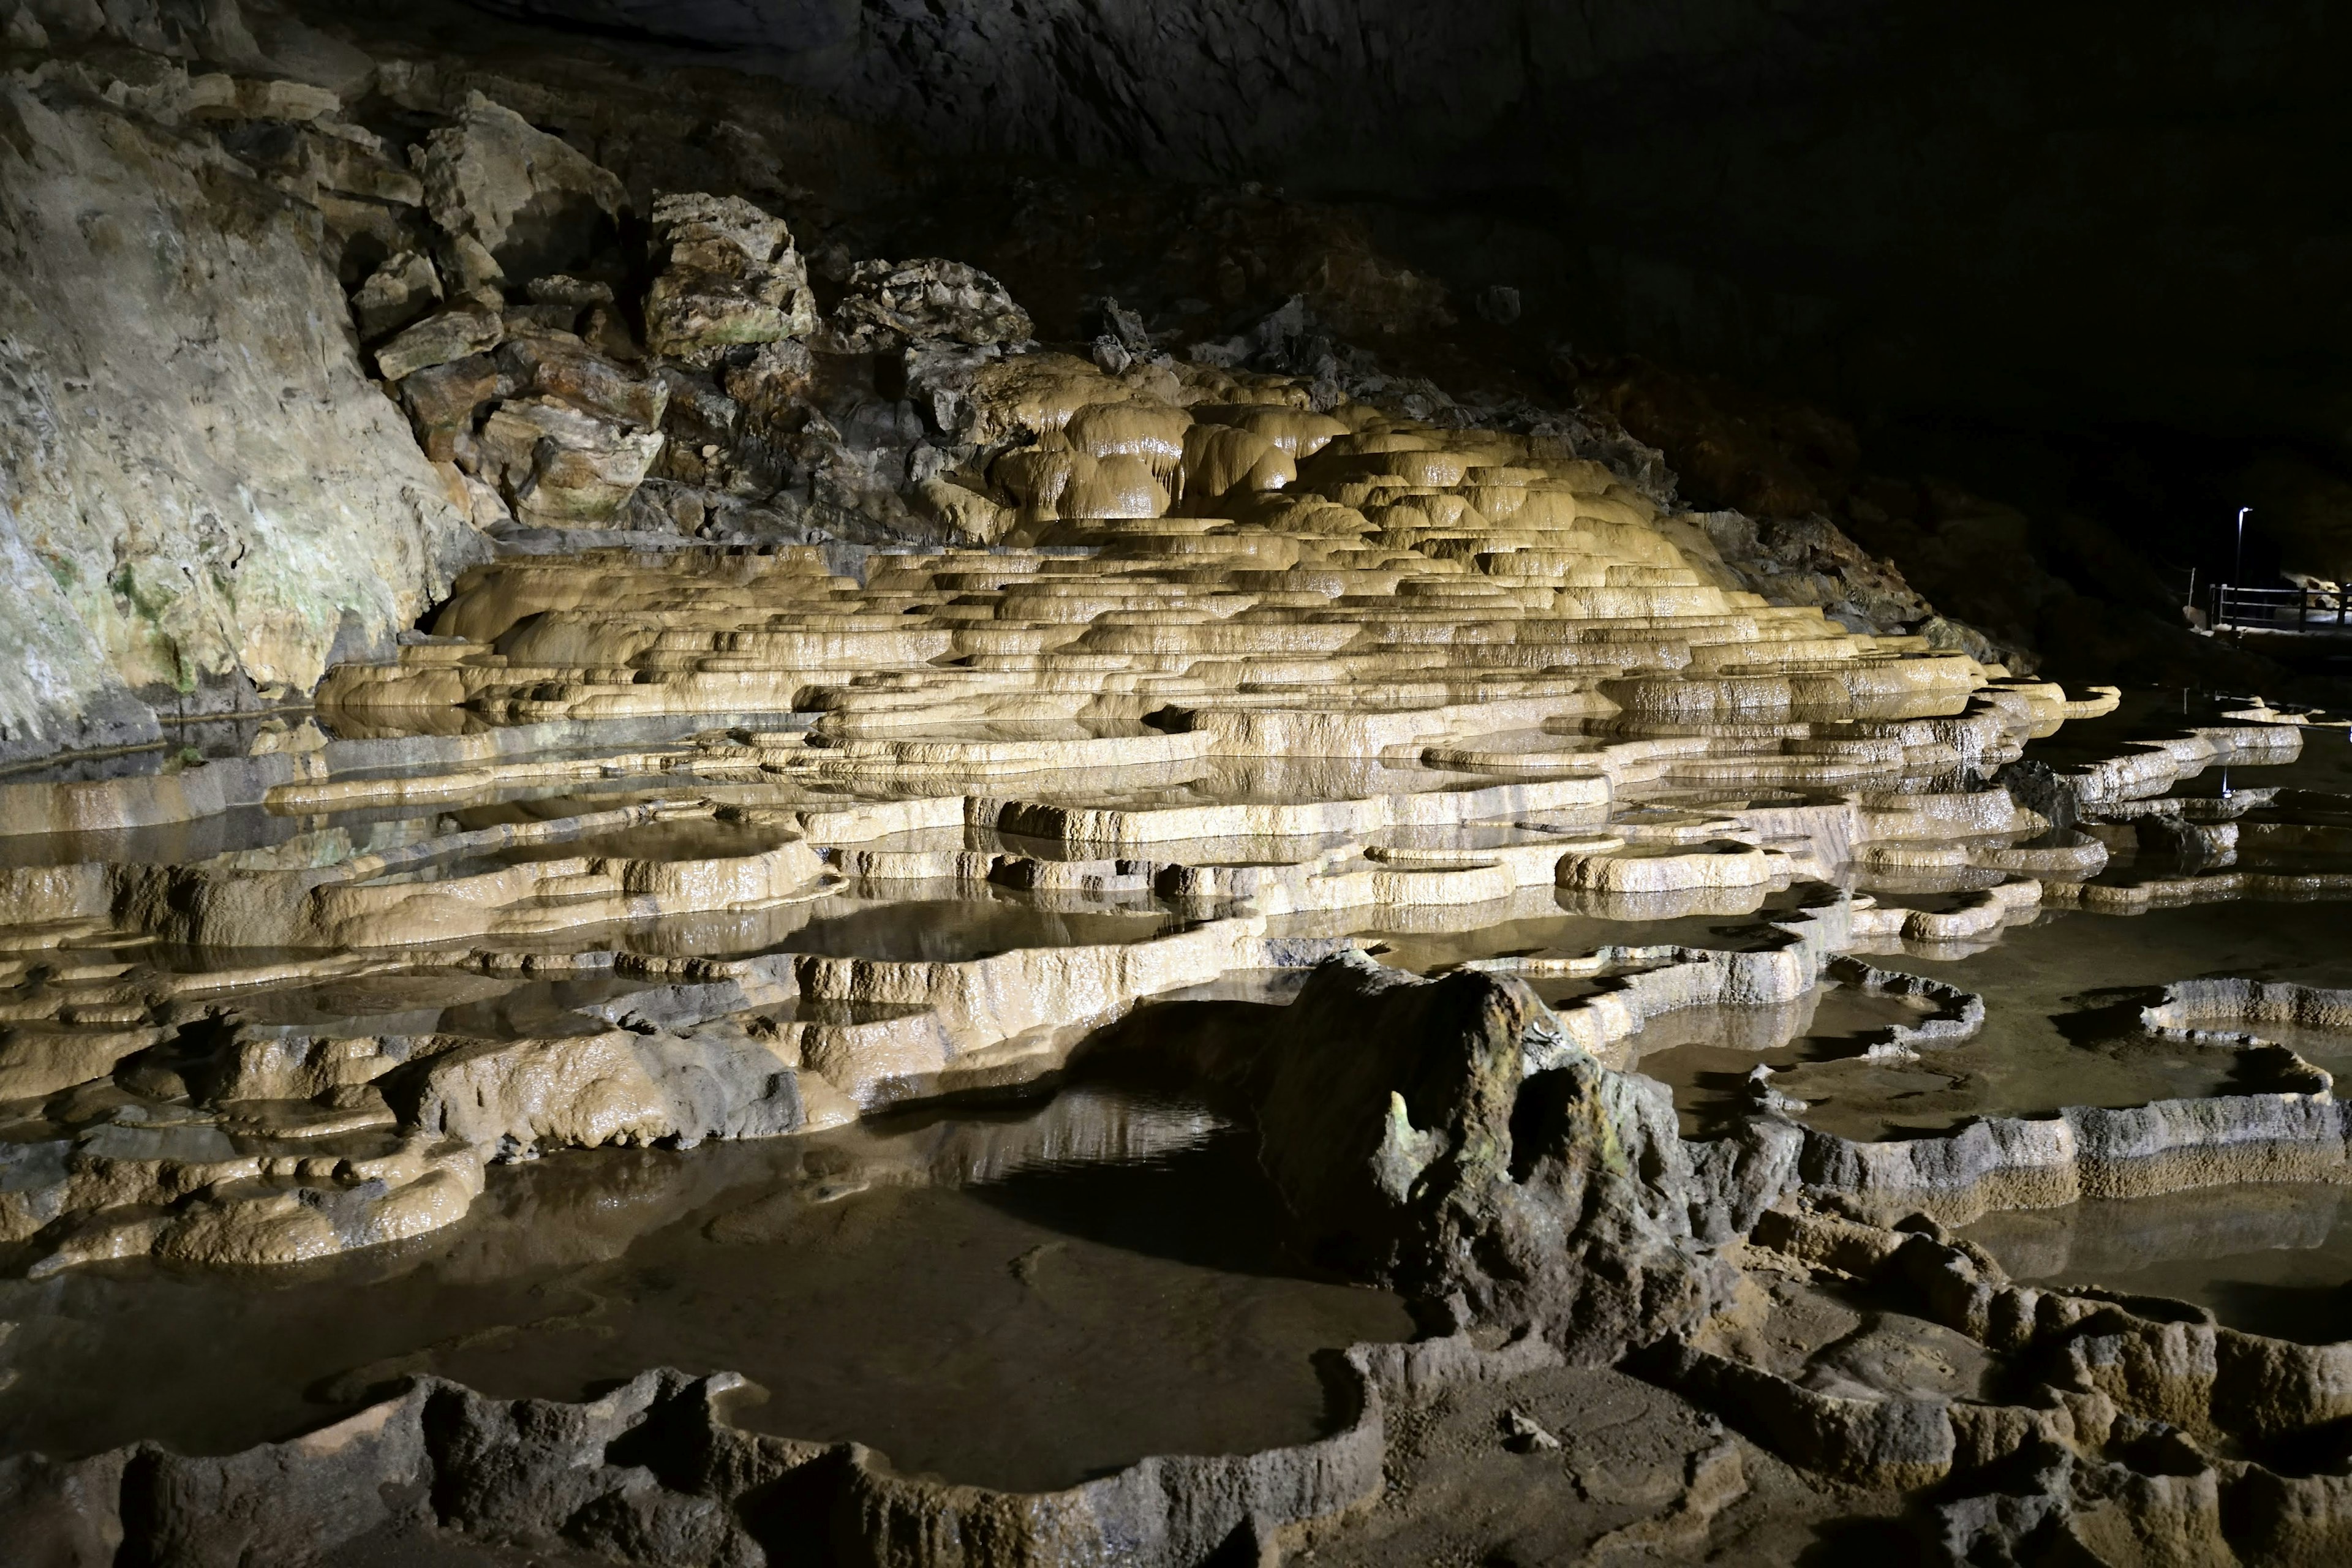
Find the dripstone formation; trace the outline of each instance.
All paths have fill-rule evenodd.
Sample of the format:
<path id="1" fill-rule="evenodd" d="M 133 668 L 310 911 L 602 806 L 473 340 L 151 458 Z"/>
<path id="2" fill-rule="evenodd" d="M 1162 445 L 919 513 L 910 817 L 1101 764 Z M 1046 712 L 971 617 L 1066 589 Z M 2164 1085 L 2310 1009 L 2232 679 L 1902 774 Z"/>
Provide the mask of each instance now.
<path id="1" fill-rule="evenodd" d="M 224 1456 L 129 1447 L 0 1455 L 0 1557 L 38 1564 L 558 1561 L 936 1564 L 1702 1560 L 1867 1537 L 1942 1562 L 2325 1563 L 2352 1550 L 2344 1344 L 2263 1338 L 2191 1303 L 2016 1280 L 1960 1227 L 1988 1213 L 2252 1182 L 2343 1180 L 2351 1135 L 2327 1066 L 2348 993 L 2267 976 L 2201 974 L 2082 1009 L 2081 1037 L 2203 1088 L 2076 1102 L 2025 1073 L 1978 1111 L 1924 1121 L 1922 1078 L 1964 1084 L 2006 1001 L 1920 972 L 2125 912 L 2352 890 L 2347 796 L 2323 786 L 2198 788 L 2224 768 L 2310 767 L 2341 722 L 2244 698 L 2125 713 L 2122 691 L 2032 679 L 1827 527 L 1803 586 L 1773 598 L 1752 522 L 1685 509 L 1656 455 L 1605 424 L 1383 376 L 1293 304 L 1237 335 L 1181 346 L 1108 300 L 1093 341 L 1052 342 L 996 277 L 952 258 L 812 256 L 777 197 L 639 175 L 693 161 L 661 146 L 616 173 L 555 132 L 563 89 L 359 47 L 275 14 L 14 7 L 0 103 L 0 390 L 15 679 L 0 698 L 0 1264 L 25 1289 L 84 1270 L 293 1271 L 465 1234 L 509 1166 L 564 1152 L 800 1138 L 1138 1076 L 1231 1106 L 1317 1261 L 1411 1304 L 1419 1338 L 1335 1350 L 1327 1435 L 1268 1451 L 1146 1458 L 1062 1490 L 1016 1494 L 897 1469 L 885 1453 L 739 1426 L 742 1379 L 657 1368 L 575 1400 L 513 1399 L 418 1373 L 312 1432 Z M 945 1159 L 821 1173 L 811 1190 L 950 1183 Z M 1677 1050 L 1748 1051 L 1730 1087 L 1675 1069 Z"/>

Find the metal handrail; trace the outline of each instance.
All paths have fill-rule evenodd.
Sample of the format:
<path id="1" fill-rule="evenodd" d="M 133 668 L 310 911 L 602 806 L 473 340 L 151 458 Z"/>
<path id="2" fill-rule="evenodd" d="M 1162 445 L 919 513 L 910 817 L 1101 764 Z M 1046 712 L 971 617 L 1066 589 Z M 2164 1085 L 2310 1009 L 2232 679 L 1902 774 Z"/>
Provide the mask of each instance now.
<path id="1" fill-rule="evenodd" d="M 2260 588 L 2229 584 L 2214 584 L 2211 620 L 2216 628 L 2305 629 L 2317 625 L 2341 631 L 2347 628 L 2347 608 L 2352 608 L 2352 588 L 2334 593 L 2309 587 Z"/>

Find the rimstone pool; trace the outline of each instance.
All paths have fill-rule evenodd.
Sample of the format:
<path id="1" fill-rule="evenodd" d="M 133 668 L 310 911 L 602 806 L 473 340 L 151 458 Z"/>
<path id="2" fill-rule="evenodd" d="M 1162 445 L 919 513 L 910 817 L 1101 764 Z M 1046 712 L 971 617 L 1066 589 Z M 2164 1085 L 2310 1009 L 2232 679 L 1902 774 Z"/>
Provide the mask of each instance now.
<path id="1" fill-rule="evenodd" d="M 476 499 L 530 514 L 534 544 L 473 563 L 415 633 L 325 670 L 309 710 L 187 727 L 185 743 L 34 763 L 0 778 L 0 1527 L 64 1562 L 806 1562 L 910 1564 L 1430 1560 L 1414 1532 L 1541 1494 L 1559 1560 L 1906 1525 L 1956 1563 L 2114 1539 L 2113 1496 L 2152 1496 L 2132 1537 L 2305 1562 L 2352 1552 L 2352 1470 L 2309 1458 L 2352 1410 L 2335 1210 L 2351 1135 L 2333 1075 L 2352 1061 L 2352 745 L 2326 712 L 2036 680 L 1951 633 L 1880 631 L 1751 590 L 1698 517 L 1597 437 L 1423 416 L 1268 372 L 1040 350 L 1023 326 L 958 360 L 949 413 L 988 435 L 922 483 L 966 525 L 954 544 L 603 547 L 573 537 L 674 395 L 722 415 L 790 368 L 690 337 L 711 311 L 782 309 L 806 278 L 781 225 L 741 198 L 668 194 L 655 209 L 650 309 L 687 339 L 642 374 L 531 316 L 456 426 L 432 422 L 510 324 L 453 306 L 376 352 L 428 450 L 512 458 Z M 588 284 L 541 279 L 541 310 L 587 326 Z M 847 316 L 826 353 L 873 370 Z"/>
<path id="2" fill-rule="evenodd" d="M 365 668 L 330 684 L 373 738 L 318 741 L 299 781 L 255 780 L 243 824 L 198 859 L 168 852 L 187 773 L 11 782 L 15 838 L 5 1207 L 11 1229 L 0 1447 L 87 1466 L 145 1442 L 194 1459 L 251 1452 L 434 1390 L 602 1412 L 694 1396 L 741 1439 L 859 1454 L 928 1498 L 1081 1496 L 1161 1460 L 1342 1452 L 1401 1394 L 1399 1348 L 1467 1331 L 1460 1355 L 1506 1354 L 1484 1323 L 1559 1310 L 1500 1281 L 1415 1250 L 1429 1183 L 1469 1180 L 1468 1084 L 1517 1079 L 1497 1194 L 1546 1192 L 1542 1103 L 1582 1094 L 1647 1149 L 1616 1246 L 1715 1304 L 1648 1373 L 1769 1442 L 1775 1400 L 1822 1400 L 1811 1359 L 1745 1350 L 1741 1279 L 1971 1270 L 1985 1283 L 1897 1309 L 1999 1359 L 2069 1321 L 2221 1327 L 2297 1345 L 2326 1343 L 2344 1275 L 2330 1218 L 2346 1143 L 2328 1075 L 2352 1055 L 2352 959 L 2336 926 L 2333 776 L 2297 760 L 2342 732 L 2257 708 L 2102 724 L 2109 752 L 1997 782 L 2042 740 L 2116 704 L 1790 624 L 1809 668 L 1844 647 L 1836 678 L 1748 672 L 1602 680 L 1610 705 L 1470 662 L 1442 677 L 1482 694 L 1453 707 L 1383 708 L 1354 689 L 1225 707 L 1200 673 L 1135 676 L 1127 721 L 1050 679 L 1057 655 L 793 691 L 813 717 L 780 731 L 683 717 L 621 759 L 559 764 L 617 787 L 548 795 L 501 728 L 403 741 L 402 714 L 432 715 L 466 656 Z M 893 595 L 902 637 L 950 575 L 960 605 L 1045 591 L 1182 597 L 1208 591 L 1107 539 L 1093 554 L 876 560 L 864 584 L 776 561 L 740 583 L 795 616 Z M 1339 590 L 1215 589 L 1267 608 L 1214 657 L 1281 660 L 1289 626 L 1328 628 L 1312 657 L 1381 689 L 1383 611 L 1350 605 L 1349 572 L 1437 591 L 1456 617 L 1506 590 L 1408 568 L 1325 564 Z M 1280 799 L 1224 763 L 1280 731 L 1379 754 L 1319 778 L 1329 798 Z M 1657 565 L 1648 643 L 1781 622 Z M 1328 1120 L 1369 1062 L 1404 1069 L 1373 1146 Z M 1098 715 L 1090 728 L 1004 737 L 954 723 L 1011 698 Z M 1770 742 L 1683 718 L 1759 682 L 1786 718 Z M 1449 1034 L 1508 1046 L 1455 1090 L 1412 1066 Z M 1497 705 L 1545 715 L 1557 752 L 1480 743 Z M 489 570 L 446 613 L 495 625 L 528 579 Z M 1627 538 L 1561 510 L 1566 583 Z M 597 567 L 616 606 L 710 563 Z M 1602 1257 L 1589 1217 L 1513 1245 Z M 154 858 L 77 859 L 97 833 L 156 844 Z M 1568 639 L 1597 589 L 1543 586 Z M 1371 1007 L 1409 1022 L 1408 1055 L 1385 1058 Z M 1948 1408 L 1997 1409 L 2021 1371 Z M 1511 614 L 1530 615 L 1535 576 L 1508 578 Z M 1340 1197 L 1359 1160 L 1378 1203 Z M 1840 1465 L 1913 1464 L 1862 1447 Z M 2228 758 L 2230 794 L 2199 787 Z"/>

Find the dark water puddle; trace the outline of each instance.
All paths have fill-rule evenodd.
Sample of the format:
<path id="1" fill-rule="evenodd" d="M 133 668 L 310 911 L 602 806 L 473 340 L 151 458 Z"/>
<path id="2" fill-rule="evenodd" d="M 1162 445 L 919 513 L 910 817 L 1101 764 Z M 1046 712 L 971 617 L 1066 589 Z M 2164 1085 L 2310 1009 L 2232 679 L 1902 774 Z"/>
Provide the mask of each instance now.
<path id="1" fill-rule="evenodd" d="M 1378 940 L 1381 963 L 1419 973 L 1434 973 L 1473 960 L 1504 957 L 1575 957 L 1606 946 L 1685 946 L 1718 951 L 1759 951 L 1785 944 L 1789 938 L 1765 921 L 1792 913 L 1799 906 L 1792 897 L 1775 893 L 1756 913 L 1741 916 L 1703 914 L 1648 920 L 1613 920 L 1563 910 L 1461 930 L 1412 932 L 1382 930 L 1368 910 L 1359 921 L 1366 927 L 1354 933 Z"/>
<path id="2" fill-rule="evenodd" d="M 1711 1137 L 1755 1107 L 1748 1089 L 1748 1075 L 1759 1065 L 1774 1069 L 1773 1089 L 1788 1095 L 1813 1064 L 1832 1064 L 1861 1050 L 1869 1033 L 1893 1025 L 1916 1024 L 1933 1005 L 1832 983 L 1783 1007 L 1681 1008 L 1653 1018 L 1629 1040 L 1631 1069 L 1666 1084 L 1674 1092 L 1682 1134 L 1693 1138 Z M 1885 1065 L 1856 1063 L 1884 1075 Z M 1829 1115 L 1826 1104 L 1820 1110 L 1832 1122 L 1851 1119 Z"/>
<path id="3" fill-rule="evenodd" d="M 1916 1005 L 1826 986 L 1790 1008 L 1686 1008 L 1652 1020 L 1631 1042 L 1636 1069 L 1675 1087 L 1685 1137 L 1708 1135 L 1752 1104 L 1747 1079 L 1759 1064 L 1772 1068 L 1771 1089 L 1806 1103 L 1795 1115 L 1818 1130 L 1863 1142 L 1948 1131 L 1977 1117 L 2044 1114 L 2069 1106 L 2120 1107 L 2232 1092 L 2244 1082 L 2237 1053 L 2227 1048 L 2166 1039 L 2146 1032 L 2138 1010 L 2169 980 L 2231 975 L 2326 986 L 2352 984 L 2352 949 L 2334 921 L 2284 904 L 2195 906 L 2126 917 L 2050 911 L 1964 959 L 1937 960 L 1912 953 L 1874 956 L 1882 968 L 1916 973 L 1971 991 L 1985 998 L 1987 1018 L 1975 1037 L 1948 1046 L 1924 1047 L 1914 1060 L 1866 1058 L 1864 1032 L 1886 1024 L 1916 1020 Z M 2334 1069 L 2352 1036 L 2295 1042 L 2321 1047 L 2313 1058 Z"/>
<path id="4" fill-rule="evenodd" d="M 1817 1104 L 1808 1121 L 1852 1138 L 1949 1130 L 1973 1116 L 2028 1114 L 2072 1106 L 2121 1106 L 2229 1092 L 2238 1066 L 2231 1052 L 2151 1037 L 2139 1028 L 2138 1011 L 2166 982 L 2200 977 L 2244 977 L 2334 987 L 2352 984 L 2352 949 L 2336 919 L 2288 904 L 2194 905 L 2127 917 L 2047 910 L 2030 925 L 2011 928 L 1989 949 L 1945 962 L 1911 953 L 1874 957 L 1881 967 L 1925 974 L 1984 996 L 1988 1016 L 1981 1033 L 1959 1045 L 1923 1052 L 1917 1063 L 1839 1063 L 1790 1075 L 1774 1087 Z M 1852 1126 L 1838 1125 L 1841 1106 L 1861 1114 Z"/>
<path id="5" fill-rule="evenodd" d="M 352 1033 L 449 1032 L 490 1038 L 539 1037 L 595 1032 L 608 1026 L 579 1010 L 647 989 L 646 981 L 596 975 L 519 981 L 451 971 L 341 977 L 273 989 L 225 993 L 216 1005 L 239 1022 L 268 1027 L 333 1029 Z"/>
<path id="6" fill-rule="evenodd" d="M 2052 1287 L 2097 1286 L 2122 1292 L 2173 1298 L 2207 1307 L 2223 1325 L 2314 1345 L 2352 1339 L 2352 1189 L 2321 1183 L 2222 1186 L 2131 1199 L 2089 1200 L 2053 1209 L 1989 1215 L 1963 1233 L 1984 1247 L 2020 1281 Z"/>
<path id="7" fill-rule="evenodd" d="M 278 1272 L 190 1270 L 138 1261 L 0 1285 L 0 1316 L 17 1326 L 0 1344 L 0 1452 L 85 1453 L 144 1436 L 187 1452 L 225 1452 L 306 1430 L 368 1402 L 410 1373 L 438 1373 L 499 1395 L 572 1398 L 653 1365 L 743 1372 L 770 1393 L 734 1418 L 778 1435 L 870 1443 L 904 1468 L 1019 1490 L 1063 1486 L 1153 1453 L 1239 1452 L 1309 1440 L 1354 1416 L 1318 1368 L 1318 1352 L 1411 1332 L 1399 1300 L 1319 1275 L 1305 1264 L 1247 1135 L 1190 1103 L 1076 1090 L 1024 1115 L 933 1120 L 796 1140 L 664 1151 L 583 1151 L 494 1173 L 490 1190 L 459 1226 L 414 1243 Z"/>
<path id="8" fill-rule="evenodd" d="M 1111 909 L 1056 910 L 1016 896 L 866 901 L 844 898 L 827 899 L 812 906 L 813 918 L 780 943 L 782 951 L 906 963 L 975 960 L 1013 951 L 1136 942 L 1163 933 L 1179 923 L 1174 915 L 1160 910 Z"/>
<path id="9" fill-rule="evenodd" d="M 2352 1076 L 2352 1028 L 2336 1028 L 2275 1024 L 2271 1022 L 2224 1018 L 2200 1022 L 2195 1026 L 2247 1035 L 2293 1049 L 2301 1058 L 2339 1077 Z"/>

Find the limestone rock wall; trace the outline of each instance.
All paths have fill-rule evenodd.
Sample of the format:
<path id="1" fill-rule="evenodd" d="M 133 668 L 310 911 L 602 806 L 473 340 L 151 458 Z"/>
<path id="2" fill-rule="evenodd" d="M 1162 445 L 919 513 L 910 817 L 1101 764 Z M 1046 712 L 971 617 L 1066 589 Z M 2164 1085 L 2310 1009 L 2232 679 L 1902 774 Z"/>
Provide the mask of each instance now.
<path id="1" fill-rule="evenodd" d="M 0 81 L 0 550 L 12 590 L 0 602 L 0 643 L 12 669 L 0 687 L 0 760 L 155 737 L 158 714 L 246 705 L 255 691 L 308 691 L 331 660 L 386 647 L 484 547 L 422 455 L 399 412 L 362 374 L 320 209 L 261 181 L 214 132 L 247 109 L 314 120 L 336 96 L 299 80 L 245 79 L 151 54 L 125 74 L 51 59 Z"/>

